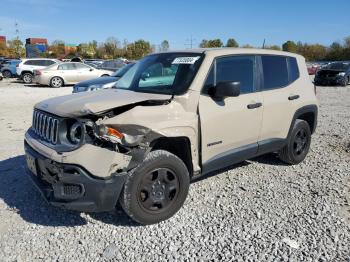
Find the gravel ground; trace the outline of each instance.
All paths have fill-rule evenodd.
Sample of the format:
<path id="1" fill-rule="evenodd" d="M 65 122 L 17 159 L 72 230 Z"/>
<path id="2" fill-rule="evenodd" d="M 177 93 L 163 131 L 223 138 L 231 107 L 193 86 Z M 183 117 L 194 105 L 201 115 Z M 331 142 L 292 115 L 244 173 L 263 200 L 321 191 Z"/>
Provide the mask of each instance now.
<path id="1" fill-rule="evenodd" d="M 318 96 L 321 103 L 318 127 L 312 141 L 311 152 L 302 164 L 295 166 L 287 166 L 282 163 L 272 154 L 247 161 L 202 180 L 193 183 L 185 205 L 173 218 L 157 225 L 147 226 L 140 226 L 129 220 L 125 214 L 119 209 L 114 213 L 88 214 L 71 212 L 52 207 L 46 204 L 24 173 L 23 138 L 24 133 L 31 123 L 32 106 L 44 98 L 71 93 L 71 87 L 55 89 L 25 86 L 12 80 L 2 80 L 0 87 L 0 261 L 98 261 L 102 260 L 135 261 L 176 260 L 180 261 L 217 260 L 254 261 L 350 261 L 350 87 L 318 87 Z"/>

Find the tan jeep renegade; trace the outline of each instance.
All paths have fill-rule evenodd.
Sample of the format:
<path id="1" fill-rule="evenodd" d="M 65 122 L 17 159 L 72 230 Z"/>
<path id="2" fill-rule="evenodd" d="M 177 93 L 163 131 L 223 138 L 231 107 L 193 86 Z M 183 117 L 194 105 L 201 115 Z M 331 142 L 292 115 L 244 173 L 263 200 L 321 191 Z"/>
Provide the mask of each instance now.
<path id="1" fill-rule="evenodd" d="M 109 211 L 115 209 L 118 200 L 129 217 L 142 224 L 151 224 L 167 219 L 176 213 L 184 203 L 192 179 L 245 160 L 270 152 L 278 152 L 281 160 L 289 164 L 298 164 L 305 158 L 309 150 L 312 134 L 316 128 L 318 105 L 313 86 L 309 78 L 304 58 L 296 54 L 260 49 L 241 49 L 230 48 L 191 50 L 153 54 L 142 59 L 125 74 L 112 89 L 71 95 L 49 99 L 37 104 L 34 109 L 32 126 L 25 135 L 25 147 L 28 172 L 46 200 L 53 205 L 69 209 L 88 212 Z"/>

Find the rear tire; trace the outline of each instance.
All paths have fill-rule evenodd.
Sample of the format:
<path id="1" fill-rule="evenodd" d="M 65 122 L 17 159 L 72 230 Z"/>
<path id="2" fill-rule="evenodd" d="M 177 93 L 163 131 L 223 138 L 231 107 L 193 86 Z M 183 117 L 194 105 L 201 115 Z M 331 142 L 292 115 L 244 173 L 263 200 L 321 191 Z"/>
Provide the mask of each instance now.
<path id="1" fill-rule="evenodd" d="M 309 150 L 311 142 L 311 133 L 309 124 L 303 120 L 297 119 L 295 122 L 291 133 L 286 146 L 279 151 L 279 158 L 284 162 L 291 165 L 298 164 L 304 160 Z"/>
<path id="2" fill-rule="evenodd" d="M 51 78 L 50 82 L 50 86 L 54 88 L 59 88 L 63 86 L 64 84 L 63 79 L 60 77 L 56 77 L 58 76 Z"/>
<path id="3" fill-rule="evenodd" d="M 33 75 L 30 73 L 24 73 L 22 76 L 22 78 L 24 82 L 24 83 L 29 84 L 31 84 L 33 79 Z"/>
<path id="4" fill-rule="evenodd" d="M 12 75 L 11 71 L 7 70 L 4 70 L 2 73 L 4 78 L 11 78 L 12 76 Z"/>
<path id="5" fill-rule="evenodd" d="M 188 170 L 184 162 L 175 155 L 169 152 L 162 150 L 156 150 L 149 153 L 141 164 L 129 173 L 119 200 L 124 211 L 135 221 L 144 225 L 157 223 L 167 219 L 174 215 L 182 206 L 187 196 L 190 182 L 190 178 Z"/>
<path id="6" fill-rule="evenodd" d="M 348 83 L 348 79 L 349 78 L 345 77 L 341 80 L 340 84 L 342 87 L 346 87 Z"/>

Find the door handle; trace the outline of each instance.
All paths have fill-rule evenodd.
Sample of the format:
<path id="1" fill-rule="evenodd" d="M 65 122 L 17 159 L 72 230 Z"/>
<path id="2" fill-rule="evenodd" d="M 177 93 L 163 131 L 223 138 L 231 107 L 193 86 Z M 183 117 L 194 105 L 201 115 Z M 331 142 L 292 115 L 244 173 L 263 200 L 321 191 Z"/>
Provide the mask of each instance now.
<path id="1" fill-rule="evenodd" d="M 248 109 L 253 109 L 258 108 L 262 106 L 262 103 L 261 102 L 257 102 L 259 103 L 249 104 L 247 106 Z"/>
<path id="2" fill-rule="evenodd" d="M 289 96 L 288 99 L 289 100 L 295 100 L 299 98 L 301 96 L 297 95 L 291 95 L 293 96 Z"/>

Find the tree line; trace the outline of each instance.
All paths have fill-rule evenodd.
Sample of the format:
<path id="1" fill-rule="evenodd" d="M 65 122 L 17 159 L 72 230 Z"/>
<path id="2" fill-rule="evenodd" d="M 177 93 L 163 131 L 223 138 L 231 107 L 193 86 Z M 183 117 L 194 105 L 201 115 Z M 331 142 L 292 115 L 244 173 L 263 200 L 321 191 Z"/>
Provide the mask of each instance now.
<path id="1" fill-rule="evenodd" d="M 73 49 L 67 48 L 66 44 L 61 40 L 55 40 L 48 47 L 46 51 L 42 53 L 38 52 L 38 56 L 42 57 L 61 58 L 71 58 L 77 56 L 84 58 L 91 58 L 110 59 L 122 57 L 133 60 L 139 59 L 148 54 L 158 51 L 166 51 L 170 49 L 170 44 L 168 40 L 162 41 L 160 45 L 156 45 L 152 44 L 148 41 L 142 39 L 132 42 L 125 40 L 122 43 L 117 39 L 113 37 L 108 37 L 105 42 L 98 42 L 94 40 L 86 43 L 82 43 Z M 291 40 L 286 41 L 282 46 L 276 45 L 267 45 L 262 48 L 266 49 L 281 50 L 303 55 L 307 61 L 329 61 L 350 60 L 350 36 L 345 38 L 343 42 L 333 42 L 329 47 L 321 44 L 313 44 L 303 43 L 299 41 L 295 42 Z M 25 56 L 25 49 L 22 41 L 18 39 L 14 39 L 4 43 L 0 43 L 0 56 L 4 56 L 8 57 L 17 58 Z M 254 48 L 248 44 L 241 45 L 233 38 L 229 38 L 224 45 L 223 40 L 219 39 L 204 39 L 200 42 L 199 47 L 204 48 L 238 47 L 247 48 Z"/>

